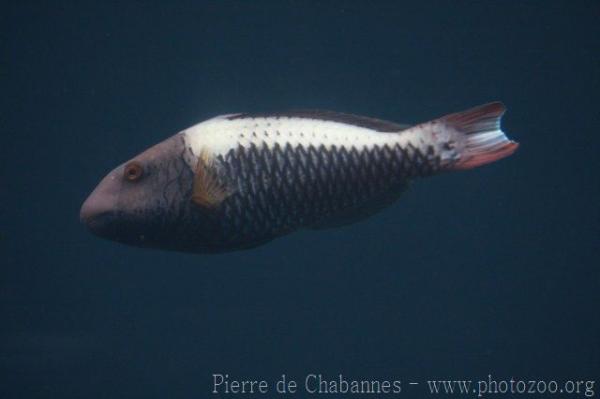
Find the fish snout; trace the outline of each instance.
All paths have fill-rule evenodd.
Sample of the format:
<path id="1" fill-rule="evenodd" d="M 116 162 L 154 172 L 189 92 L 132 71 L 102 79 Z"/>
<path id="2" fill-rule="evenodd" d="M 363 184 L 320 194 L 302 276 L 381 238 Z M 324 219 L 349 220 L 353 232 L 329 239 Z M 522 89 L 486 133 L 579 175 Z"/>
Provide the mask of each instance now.
<path id="1" fill-rule="evenodd" d="M 97 233 L 101 231 L 105 221 L 111 217 L 116 212 L 117 208 L 118 193 L 120 183 L 116 173 L 113 171 L 103 179 L 83 203 L 80 212 L 80 221 L 86 225 L 92 232 Z"/>

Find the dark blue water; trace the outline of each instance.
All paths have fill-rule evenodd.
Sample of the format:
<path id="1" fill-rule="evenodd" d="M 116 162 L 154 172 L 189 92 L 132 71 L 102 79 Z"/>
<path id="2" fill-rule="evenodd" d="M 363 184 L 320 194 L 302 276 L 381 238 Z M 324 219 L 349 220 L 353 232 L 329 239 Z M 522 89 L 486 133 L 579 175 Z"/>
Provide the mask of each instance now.
<path id="1" fill-rule="evenodd" d="M 275 381 L 284 373 L 301 383 L 309 372 L 335 379 L 340 372 L 350 379 L 403 380 L 403 397 L 427 397 L 427 379 L 496 379 L 599 380 L 600 369 L 599 162 L 600 8 L 595 2 L 377 2 L 280 2 L 152 2 L 100 4 L 5 5 L 0 17 L 1 47 L 0 241 L 0 398 L 188 398 L 233 397 L 211 394 L 212 373 L 229 373 L 233 378 Z M 311 108 L 331 109 L 404 122 L 418 122 L 494 100 L 503 100 L 508 108 L 502 128 L 522 145 L 514 156 L 484 168 L 417 181 L 396 205 L 363 222 L 334 230 L 296 233 L 254 250 L 214 256 L 191 255 L 137 249 L 98 239 L 87 232 L 78 219 L 79 206 L 101 177 L 116 165 L 170 135 L 201 120 L 223 113 Z M 281 397 L 272 392 L 255 397 Z"/>

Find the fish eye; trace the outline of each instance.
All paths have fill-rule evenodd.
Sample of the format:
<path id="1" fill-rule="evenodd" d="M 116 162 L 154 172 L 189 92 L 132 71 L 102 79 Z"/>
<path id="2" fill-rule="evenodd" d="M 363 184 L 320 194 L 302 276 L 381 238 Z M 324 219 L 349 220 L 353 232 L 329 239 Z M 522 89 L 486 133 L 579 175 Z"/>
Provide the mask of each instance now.
<path id="1" fill-rule="evenodd" d="M 140 179 L 142 177 L 143 173 L 143 169 L 142 165 L 138 162 L 133 161 L 133 162 L 128 163 L 125 167 L 124 172 L 124 176 L 126 180 L 131 181 L 136 181 Z"/>

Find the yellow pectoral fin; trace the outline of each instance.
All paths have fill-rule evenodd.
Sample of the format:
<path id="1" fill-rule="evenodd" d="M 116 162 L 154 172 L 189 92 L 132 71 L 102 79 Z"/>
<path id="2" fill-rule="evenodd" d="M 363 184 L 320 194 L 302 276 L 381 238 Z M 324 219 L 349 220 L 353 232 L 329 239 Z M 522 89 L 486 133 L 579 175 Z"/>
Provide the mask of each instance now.
<path id="1" fill-rule="evenodd" d="M 205 151 L 202 152 L 198 158 L 194 179 L 192 197 L 192 201 L 198 205 L 207 208 L 214 208 L 220 205 L 232 192 L 219 181 L 216 171 L 215 171 L 212 157 Z"/>

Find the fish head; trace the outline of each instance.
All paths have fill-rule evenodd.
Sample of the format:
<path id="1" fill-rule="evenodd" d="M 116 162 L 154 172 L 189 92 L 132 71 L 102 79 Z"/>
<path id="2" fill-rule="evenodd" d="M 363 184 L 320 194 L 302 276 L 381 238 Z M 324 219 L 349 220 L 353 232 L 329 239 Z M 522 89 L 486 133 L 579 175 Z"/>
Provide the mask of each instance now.
<path id="1" fill-rule="evenodd" d="M 128 161 L 118 166 L 104 177 L 82 205 L 79 218 L 94 234 L 104 238 L 135 246 L 167 248 L 174 246 L 177 236 L 178 222 L 187 208 L 193 181 L 193 173 L 186 161 L 186 147 L 182 136 L 178 134 L 150 148 Z"/>

